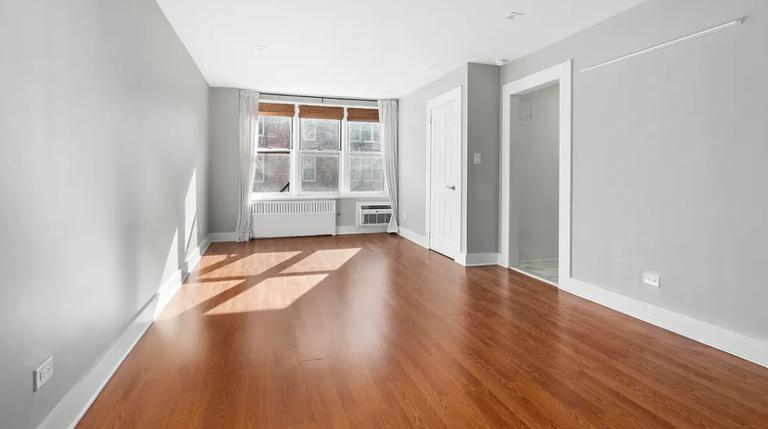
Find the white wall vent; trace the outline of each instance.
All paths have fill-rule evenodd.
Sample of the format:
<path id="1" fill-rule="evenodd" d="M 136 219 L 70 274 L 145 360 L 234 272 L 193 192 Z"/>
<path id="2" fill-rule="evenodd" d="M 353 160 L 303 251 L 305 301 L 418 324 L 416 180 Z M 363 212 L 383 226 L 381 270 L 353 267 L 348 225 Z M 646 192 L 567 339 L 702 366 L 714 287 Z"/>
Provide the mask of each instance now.
<path id="1" fill-rule="evenodd" d="M 261 201 L 255 202 L 251 205 L 252 223 L 252 229 L 255 237 L 259 238 L 274 237 L 287 237 L 325 235 L 336 235 L 336 200 L 302 200 L 300 201 Z"/>
<path id="2" fill-rule="evenodd" d="M 392 215 L 392 209 L 390 203 L 374 202 L 370 202 L 366 203 L 357 203 L 357 226 L 364 226 L 387 225 L 389 222 Z"/>

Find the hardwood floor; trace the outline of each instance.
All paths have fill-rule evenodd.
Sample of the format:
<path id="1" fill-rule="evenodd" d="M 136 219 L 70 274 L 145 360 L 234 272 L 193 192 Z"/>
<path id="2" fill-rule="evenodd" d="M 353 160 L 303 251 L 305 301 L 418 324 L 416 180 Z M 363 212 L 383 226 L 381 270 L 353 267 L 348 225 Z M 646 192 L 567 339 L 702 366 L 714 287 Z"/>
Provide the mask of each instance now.
<path id="1" fill-rule="evenodd" d="M 768 370 L 579 298 L 501 267 L 465 268 L 396 236 L 371 235 L 267 240 L 212 245 L 193 274 L 116 373 L 79 424 L 80 428 L 123 427 L 127 428 L 410 427 L 600 427 L 604 428 L 725 427 L 768 427 Z"/>

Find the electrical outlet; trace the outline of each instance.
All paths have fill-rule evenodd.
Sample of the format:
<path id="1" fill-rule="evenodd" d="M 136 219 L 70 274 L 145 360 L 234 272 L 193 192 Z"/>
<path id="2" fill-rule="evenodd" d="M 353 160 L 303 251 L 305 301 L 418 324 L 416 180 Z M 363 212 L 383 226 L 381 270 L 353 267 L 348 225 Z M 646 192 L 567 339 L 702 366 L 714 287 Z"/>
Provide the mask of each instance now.
<path id="1" fill-rule="evenodd" d="M 657 273 L 648 271 L 647 271 L 643 273 L 643 283 L 652 286 L 656 287 L 660 287 L 661 275 Z"/>
<path id="2" fill-rule="evenodd" d="M 54 372 L 54 356 L 50 356 L 46 361 L 33 371 L 34 380 L 33 387 L 33 391 L 37 391 L 53 376 Z"/>

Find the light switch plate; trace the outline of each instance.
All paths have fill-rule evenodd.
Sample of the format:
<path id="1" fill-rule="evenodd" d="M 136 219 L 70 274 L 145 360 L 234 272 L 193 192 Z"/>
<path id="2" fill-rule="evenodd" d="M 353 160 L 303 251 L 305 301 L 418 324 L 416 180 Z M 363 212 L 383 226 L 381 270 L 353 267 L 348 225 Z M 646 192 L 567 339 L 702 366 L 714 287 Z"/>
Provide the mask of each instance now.
<path id="1" fill-rule="evenodd" d="M 658 273 L 647 271 L 646 270 L 643 274 L 643 283 L 652 286 L 656 287 L 660 287 L 661 275 Z"/>
<path id="2" fill-rule="evenodd" d="M 53 376 L 54 372 L 54 356 L 50 356 L 46 361 L 33 371 L 34 382 L 33 383 L 33 391 L 37 391 Z"/>
<path id="3" fill-rule="evenodd" d="M 474 164 L 481 164 L 481 153 L 477 152 L 476 152 L 473 154 Z"/>

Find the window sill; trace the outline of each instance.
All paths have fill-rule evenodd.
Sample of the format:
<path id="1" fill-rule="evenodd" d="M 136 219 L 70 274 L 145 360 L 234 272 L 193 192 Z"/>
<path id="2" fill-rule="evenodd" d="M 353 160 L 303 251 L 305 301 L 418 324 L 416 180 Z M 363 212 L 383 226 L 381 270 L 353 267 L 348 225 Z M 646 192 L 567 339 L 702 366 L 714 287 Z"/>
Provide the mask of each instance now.
<path id="1" fill-rule="evenodd" d="M 388 197 L 383 193 L 378 194 L 348 194 L 342 195 L 336 194 L 294 195 L 266 194 L 261 195 L 257 194 L 251 195 L 251 202 L 264 201 L 304 200 L 340 199 L 358 199 L 369 198 L 384 199 Z"/>

